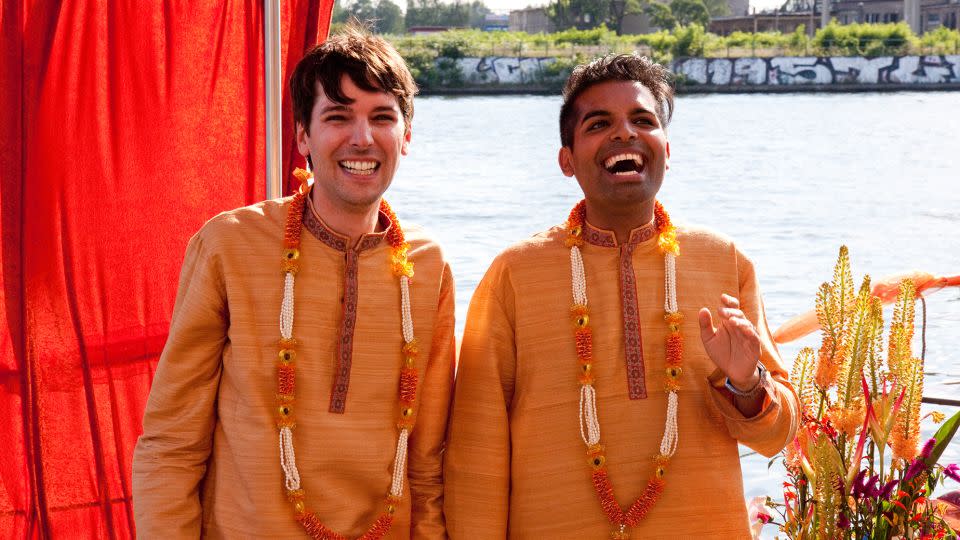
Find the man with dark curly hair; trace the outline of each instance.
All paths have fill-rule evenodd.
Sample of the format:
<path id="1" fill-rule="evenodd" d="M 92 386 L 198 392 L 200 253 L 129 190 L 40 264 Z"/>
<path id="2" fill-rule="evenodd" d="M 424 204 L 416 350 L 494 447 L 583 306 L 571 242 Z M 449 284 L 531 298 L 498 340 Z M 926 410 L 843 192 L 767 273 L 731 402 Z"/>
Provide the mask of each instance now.
<path id="1" fill-rule="evenodd" d="M 409 145 L 416 86 L 402 58 L 387 42 L 352 26 L 307 53 L 290 77 L 298 149 L 313 169 L 312 182 L 301 171 L 302 186 L 295 195 L 223 213 L 207 222 L 188 245 L 169 337 L 156 372 L 134 458 L 133 489 L 137 534 L 143 538 L 445 538 L 441 457 L 454 369 L 454 286 L 449 267 L 439 247 L 419 229 L 400 222 L 382 197 Z"/>
<path id="2" fill-rule="evenodd" d="M 507 249 L 492 263 L 473 296 L 463 337 L 445 464 L 445 510 L 449 535 L 454 539 L 749 538 L 737 444 L 742 443 L 769 457 L 780 451 L 793 437 L 798 419 L 798 402 L 769 332 L 752 262 L 727 238 L 703 229 L 675 226 L 657 196 L 669 166 L 670 148 L 666 130 L 674 108 L 672 77 L 664 67 L 636 55 L 610 55 L 574 69 L 565 87 L 560 115 L 560 169 L 579 183 L 585 198 L 573 208 L 565 222 Z"/>

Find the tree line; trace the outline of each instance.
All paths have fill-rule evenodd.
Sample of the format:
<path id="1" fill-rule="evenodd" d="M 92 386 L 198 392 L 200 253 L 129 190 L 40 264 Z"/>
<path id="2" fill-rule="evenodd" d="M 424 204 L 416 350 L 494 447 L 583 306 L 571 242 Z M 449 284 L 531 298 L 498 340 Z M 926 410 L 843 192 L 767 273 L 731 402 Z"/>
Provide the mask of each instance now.
<path id="1" fill-rule="evenodd" d="M 552 0 L 544 9 L 557 31 L 574 30 L 588 30 L 604 26 L 621 36 L 625 17 L 634 14 L 646 14 L 649 18 L 651 26 L 663 29 L 672 29 L 693 24 L 708 25 L 711 17 L 730 15 L 730 10 L 726 0 Z M 400 34 L 413 27 L 434 26 L 454 28 L 483 28 L 486 14 L 491 11 L 482 0 L 407 0 L 405 13 L 393 0 L 337 0 L 334 5 L 332 23 L 344 23 L 352 18 L 370 22 L 377 33 Z"/>
<path id="2" fill-rule="evenodd" d="M 337 0 L 334 5 L 332 20 L 333 24 L 344 23 L 353 18 L 362 21 L 369 21 L 375 33 L 402 34 L 409 28 L 428 26 L 456 28 L 483 28 L 485 17 L 490 11 L 482 0 L 465 1 L 455 0 L 444 2 L 440 0 L 407 0 L 405 13 L 393 0 Z"/>

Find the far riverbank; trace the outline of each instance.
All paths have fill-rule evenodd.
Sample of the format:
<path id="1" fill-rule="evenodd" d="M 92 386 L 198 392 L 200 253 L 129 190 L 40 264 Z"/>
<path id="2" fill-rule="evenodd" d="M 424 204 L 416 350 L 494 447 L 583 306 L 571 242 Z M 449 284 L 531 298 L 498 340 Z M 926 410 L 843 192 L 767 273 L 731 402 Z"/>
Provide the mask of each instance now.
<path id="1" fill-rule="evenodd" d="M 677 76 L 677 94 L 712 93 L 859 92 L 937 90 L 960 90 L 960 55 L 927 55 L 923 56 L 845 57 L 804 57 L 684 58 L 670 62 L 670 68 Z M 433 84 L 423 85 L 421 93 L 425 95 L 476 95 L 557 94 L 573 65 L 567 58 L 487 56 L 454 59 L 438 58 L 435 66 L 440 75 Z"/>

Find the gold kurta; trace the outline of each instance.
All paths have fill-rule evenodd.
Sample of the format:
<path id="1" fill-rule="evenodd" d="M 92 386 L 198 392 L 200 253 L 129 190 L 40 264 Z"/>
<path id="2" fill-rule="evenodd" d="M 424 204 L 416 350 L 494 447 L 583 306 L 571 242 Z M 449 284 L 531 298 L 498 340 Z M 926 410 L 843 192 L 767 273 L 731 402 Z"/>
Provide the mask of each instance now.
<path id="1" fill-rule="evenodd" d="M 281 270 L 283 230 L 290 197 L 223 213 L 207 223 L 188 245 L 168 341 L 158 364 L 134 458 L 133 489 L 137 533 L 141 538 L 305 538 L 286 498 L 276 422 L 277 363 L 280 312 L 284 280 Z M 366 235 L 354 246 L 325 226 L 308 204 L 301 239 L 301 270 L 296 274 L 293 335 L 297 344 L 294 446 L 307 504 L 329 528 L 353 538 L 363 533 L 384 509 L 397 444 L 398 378 L 402 362 L 401 303 L 399 284 L 389 266 L 390 247 L 380 233 Z M 453 381 L 454 357 L 454 282 L 440 248 L 415 227 L 404 227 L 416 273 L 410 286 L 414 331 L 420 346 L 416 423 L 409 440 L 409 460 L 403 500 L 388 538 L 444 538 L 441 454 Z M 389 228 L 389 220 L 381 213 L 381 224 Z"/>
<path id="2" fill-rule="evenodd" d="M 549 538 L 604 539 L 613 531 L 596 497 L 579 424 L 579 366 L 573 337 L 570 255 L 564 227 L 555 227 L 505 251 L 492 263 L 472 299 L 463 340 L 445 459 L 445 512 L 449 536 L 455 539 Z M 782 449 L 795 433 L 799 406 L 768 329 L 752 264 L 730 241 L 705 230 L 679 229 L 680 256 L 676 260 L 677 301 L 683 315 L 684 360 L 679 397 L 679 448 L 667 468 L 665 490 L 643 522 L 631 532 L 633 538 L 749 538 L 737 441 L 769 457 Z M 654 469 L 666 418 L 664 291 L 664 260 L 650 225 L 634 230 L 629 243 L 618 246 L 612 233 L 585 226 L 583 253 L 593 340 L 593 365 L 601 439 L 617 500 L 624 510 L 641 494 Z M 697 319 L 699 308 L 708 306 L 715 314 L 722 292 L 738 297 L 745 315 L 757 326 L 762 344 L 762 361 L 769 372 L 762 382 L 766 391 L 762 412 L 747 419 L 734 407 L 723 377 L 703 350 Z"/>

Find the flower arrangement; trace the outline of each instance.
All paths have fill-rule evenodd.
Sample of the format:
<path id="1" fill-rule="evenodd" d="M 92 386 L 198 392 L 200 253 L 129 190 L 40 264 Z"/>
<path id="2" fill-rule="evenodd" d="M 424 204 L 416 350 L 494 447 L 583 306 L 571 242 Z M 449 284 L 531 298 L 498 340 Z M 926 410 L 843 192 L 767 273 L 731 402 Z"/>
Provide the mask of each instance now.
<path id="1" fill-rule="evenodd" d="M 960 425 L 960 412 L 946 421 L 939 411 L 920 417 L 924 370 L 923 357 L 913 355 L 915 288 L 910 280 L 901 281 L 887 340 L 883 339 L 884 327 L 882 301 L 871 293 L 869 275 L 855 294 L 847 247 L 841 247 L 832 282 L 821 285 L 816 298 L 816 314 L 823 336 L 819 351 L 808 347 L 799 351 L 790 377 L 801 402 L 802 420 L 795 438 L 781 454 L 787 473 L 781 504 L 767 497 L 762 508 L 753 508 L 756 530 L 768 523 L 778 526 L 788 539 L 841 539 L 887 538 L 920 539 L 956 538 L 956 533 L 944 517 L 948 503 L 931 500 L 934 489 L 948 477 L 960 482 L 960 472 L 955 464 L 943 466 L 937 462 Z M 932 438 L 920 444 L 920 423 L 927 418 L 943 424 Z"/>

